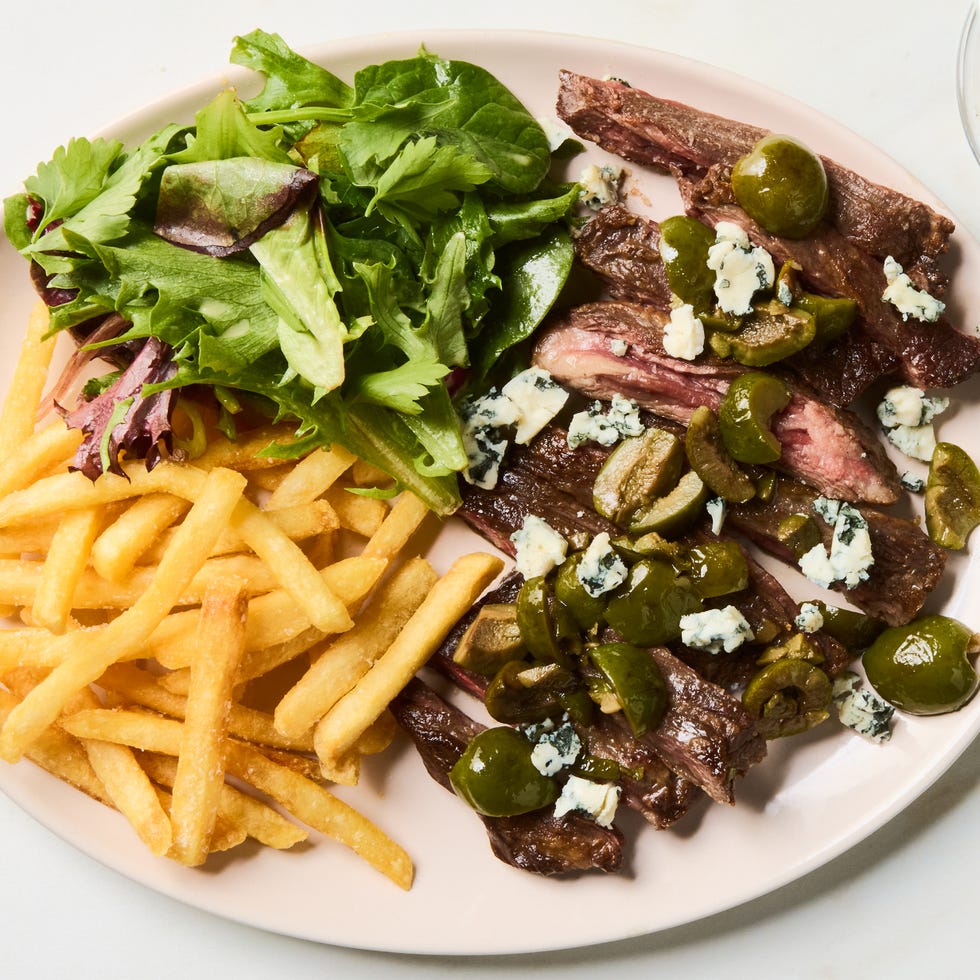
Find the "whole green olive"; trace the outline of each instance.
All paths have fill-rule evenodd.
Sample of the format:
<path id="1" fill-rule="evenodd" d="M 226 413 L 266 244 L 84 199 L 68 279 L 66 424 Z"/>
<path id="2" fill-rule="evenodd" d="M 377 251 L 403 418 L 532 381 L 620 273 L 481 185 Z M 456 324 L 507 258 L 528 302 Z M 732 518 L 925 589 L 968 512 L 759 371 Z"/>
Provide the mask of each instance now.
<path id="1" fill-rule="evenodd" d="M 529 740 L 517 730 L 507 727 L 495 727 L 483 730 L 474 737 L 449 773 L 450 782 L 457 795 L 479 813 L 489 816 L 513 816 L 539 809 L 556 802 L 560 790 L 554 779 L 543 775 L 531 762 L 532 745 Z"/>
<path id="2" fill-rule="evenodd" d="M 973 634 L 965 625 L 954 619 L 940 615 L 930 615 L 918 619 L 907 625 L 888 628 L 881 632 L 863 656 L 863 663 L 869 682 L 881 696 L 901 710 L 914 714 L 927 715 L 945 713 L 959 709 L 974 695 L 980 685 L 980 678 L 967 656 L 973 645 Z"/>
<path id="3" fill-rule="evenodd" d="M 770 133 L 758 141 L 749 153 L 738 160 L 732 169 L 731 182 L 733 193 L 740 206 L 768 232 L 788 238 L 802 238 L 811 233 L 826 214 L 829 202 L 829 190 L 826 172 L 820 158 L 796 138 Z"/>

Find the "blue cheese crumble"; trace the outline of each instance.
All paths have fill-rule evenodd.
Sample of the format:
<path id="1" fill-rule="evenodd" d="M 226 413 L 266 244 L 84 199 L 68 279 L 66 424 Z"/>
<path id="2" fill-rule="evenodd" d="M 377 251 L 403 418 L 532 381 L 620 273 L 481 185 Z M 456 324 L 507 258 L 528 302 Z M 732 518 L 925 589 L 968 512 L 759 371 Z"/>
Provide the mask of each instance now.
<path id="1" fill-rule="evenodd" d="M 891 255 L 884 260 L 883 269 L 887 285 L 882 295 L 882 300 L 891 303 L 902 315 L 903 320 L 907 320 L 911 317 L 924 322 L 936 322 L 945 310 L 945 304 L 925 291 L 915 288 L 910 279 L 901 266 Z"/>
<path id="2" fill-rule="evenodd" d="M 869 577 L 868 569 L 874 564 L 870 536 L 867 523 L 858 510 L 848 503 L 820 496 L 813 502 L 813 510 L 829 525 L 835 527 L 829 552 L 822 544 L 817 544 L 799 559 L 799 566 L 804 575 L 815 584 L 827 589 L 835 582 L 842 582 L 851 589 Z"/>
<path id="3" fill-rule="evenodd" d="M 626 564 L 610 543 L 610 536 L 608 532 L 602 532 L 594 537 L 580 559 L 576 569 L 576 575 L 578 580 L 588 594 L 593 597 L 598 597 L 616 588 L 626 580 L 628 573 Z"/>
<path id="4" fill-rule="evenodd" d="M 720 609 L 710 608 L 701 612 L 685 615 L 680 618 L 681 639 L 684 644 L 715 654 L 734 651 L 745 642 L 755 637 L 743 614 L 735 606 L 729 605 Z"/>
<path id="5" fill-rule="evenodd" d="M 855 672 L 845 671 L 833 681 L 832 695 L 841 722 L 860 734 L 878 742 L 887 741 L 891 735 L 891 724 L 895 710 L 893 706 L 862 686 L 861 678 Z"/>
<path id="6" fill-rule="evenodd" d="M 800 607 L 799 612 L 794 620 L 794 624 L 802 633 L 811 633 L 819 631 L 823 627 L 824 619 L 819 606 L 813 603 L 803 603 Z"/>
<path id="7" fill-rule="evenodd" d="M 568 392 L 555 382 L 547 371 L 533 367 L 519 373 L 500 389 L 492 387 L 483 396 L 466 398 L 458 408 L 461 438 L 467 457 L 467 466 L 462 475 L 467 482 L 484 489 L 491 489 L 497 485 L 501 465 L 512 438 L 519 444 L 526 444 L 560 412 L 569 396 Z"/>
<path id="8" fill-rule="evenodd" d="M 582 189 L 580 199 L 582 204 L 593 210 L 598 210 L 608 205 L 615 204 L 619 199 L 619 189 L 622 178 L 622 170 L 609 165 L 603 165 L 591 164 L 584 169 L 579 176 L 578 181 Z"/>
<path id="9" fill-rule="evenodd" d="M 554 381 L 548 372 L 538 367 L 531 367 L 517 374 L 502 387 L 502 394 L 511 400 L 516 407 L 516 430 L 513 440 L 520 445 L 525 445 L 547 425 L 563 408 L 569 396 L 568 392 Z"/>
<path id="10" fill-rule="evenodd" d="M 771 288 L 775 281 L 775 267 L 771 256 L 762 246 L 752 246 L 746 232 L 739 226 L 730 222 L 719 222 L 715 229 L 716 241 L 708 250 L 707 267 L 715 273 L 714 292 L 722 311 L 738 315 L 745 315 L 752 312 L 752 299 L 757 291 Z"/>
<path id="11" fill-rule="evenodd" d="M 582 812 L 596 821 L 599 825 L 607 828 L 612 825 L 619 802 L 620 787 L 613 783 L 599 783 L 572 774 L 563 786 L 561 794 L 555 805 L 554 812 L 555 818 L 560 818 L 571 812 Z"/>
<path id="12" fill-rule="evenodd" d="M 522 528 L 512 533 L 510 539 L 516 547 L 515 562 L 517 571 L 526 579 L 546 575 L 565 560 L 568 544 L 564 537 L 538 516 L 532 514 L 526 516 Z"/>
<path id="13" fill-rule="evenodd" d="M 949 407 L 949 399 L 944 397 L 929 397 L 920 389 L 907 385 L 890 388 L 877 407 L 876 413 L 888 439 L 902 452 L 910 457 L 924 461 L 930 461 L 937 445 L 933 423 L 935 418 Z"/>
<path id="14" fill-rule="evenodd" d="M 925 487 L 925 481 L 920 477 L 916 476 L 910 472 L 906 471 L 901 474 L 900 481 L 904 489 L 912 493 L 920 493 L 924 491 Z"/>
<path id="15" fill-rule="evenodd" d="M 689 361 L 693 361 L 704 349 L 705 333 L 702 321 L 694 315 L 694 310 L 692 304 L 682 304 L 673 308 L 664 329 L 662 341 L 665 352 L 672 357 Z"/>
<path id="16" fill-rule="evenodd" d="M 708 500 L 705 506 L 707 512 L 711 519 L 711 531 L 716 536 L 720 535 L 727 512 L 727 508 L 725 500 L 721 497 L 716 497 Z"/>
<path id="17" fill-rule="evenodd" d="M 588 441 L 593 441 L 605 446 L 613 445 L 622 437 L 629 437 L 642 435 L 645 429 L 640 417 L 638 404 L 616 393 L 606 411 L 601 401 L 596 401 L 585 410 L 575 413 L 570 422 L 567 434 L 568 445 L 572 448 L 576 448 Z"/>
<path id="18" fill-rule="evenodd" d="M 620 338 L 615 338 L 610 341 L 610 351 L 617 356 L 622 357 L 626 356 L 628 349 L 628 345 L 626 341 Z"/>
<path id="19" fill-rule="evenodd" d="M 523 731 L 534 745 L 531 754 L 531 762 L 541 774 L 547 776 L 554 776 L 567 767 L 573 765 L 583 750 L 582 741 L 571 724 L 567 721 L 556 728 L 549 718 L 548 724 L 530 726 Z"/>

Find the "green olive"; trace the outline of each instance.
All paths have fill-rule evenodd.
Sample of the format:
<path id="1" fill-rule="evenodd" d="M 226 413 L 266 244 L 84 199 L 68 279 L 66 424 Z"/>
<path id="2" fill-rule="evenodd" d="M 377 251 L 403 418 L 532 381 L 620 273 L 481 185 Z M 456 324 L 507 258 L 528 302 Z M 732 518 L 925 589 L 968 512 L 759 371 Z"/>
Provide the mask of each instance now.
<path id="1" fill-rule="evenodd" d="M 521 658 L 525 653 L 517 619 L 516 606 L 511 603 L 487 603 L 479 609 L 478 613 L 459 641 L 453 655 L 453 660 L 470 671 L 487 676 L 493 676 L 504 663 Z"/>
<path id="2" fill-rule="evenodd" d="M 966 452 L 954 444 L 940 441 L 935 448 L 930 464 L 925 494 L 926 527 L 931 538 L 940 546 L 955 550 L 964 548 L 970 534 L 980 522 L 980 474 L 976 465 Z"/>
<path id="3" fill-rule="evenodd" d="M 749 153 L 738 160 L 732 169 L 731 184 L 736 201 L 753 219 L 772 234 L 790 238 L 802 238 L 811 233 L 826 214 L 829 202 L 829 190 L 826 172 L 820 158 L 798 140 L 785 135 L 769 134 L 758 141 Z"/>
<path id="4" fill-rule="evenodd" d="M 601 644 L 589 650 L 589 657 L 611 687 L 635 735 L 640 737 L 658 725 L 666 712 L 668 697 L 667 688 L 661 672 L 649 652 L 631 644 L 618 642 Z"/>
<path id="5" fill-rule="evenodd" d="M 772 463 L 781 457 L 781 445 L 770 429 L 770 421 L 773 415 L 786 407 L 791 397 L 790 391 L 783 382 L 774 376 L 763 372 L 751 371 L 736 378 L 730 385 L 719 407 L 718 416 L 723 440 L 730 455 L 737 461 L 747 463 Z"/>
<path id="6" fill-rule="evenodd" d="M 903 626 L 891 627 L 883 631 L 864 654 L 863 663 L 869 682 L 882 697 L 900 709 L 913 714 L 928 715 L 954 711 L 963 706 L 976 692 L 980 679 L 967 656 L 973 646 L 973 634 L 965 625 L 954 619 L 939 615 L 929 615 Z"/>
<path id="7" fill-rule="evenodd" d="M 826 604 L 818 599 L 814 603 L 820 611 L 823 621 L 822 630 L 842 644 L 850 651 L 855 652 L 863 650 L 870 646 L 885 627 L 885 623 L 876 617 L 852 610 Z"/>
<path id="8" fill-rule="evenodd" d="M 661 244 L 660 249 L 670 290 L 684 302 L 692 305 L 696 314 L 713 308 L 715 304 L 714 285 L 715 273 L 707 267 L 708 250 L 715 242 L 715 233 L 705 225 L 691 217 L 681 215 L 668 218 L 660 223 Z"/>
<path id="9" fill-rule="evenodd" d="M 683 569 L 697 595 L 703 598 L 713 598 L 744 590 L 748 585 L 749 577 L 747 560 L 741 547 L 734 541 L 709 541 L 692 546 L 683 560 Z"/>
<path id="10" fill-rule="evenodd" d="M 663 644 L 680 637 L 680 618 L 684 615 L 702 610 L 701 602 L 687 581 L 678 577 L 673 567 L 668 563 L 654 559 L 644 559 L 633 565 L 627 579 L 607 605 L 605 615 L 608 625 L 627 642 L 640 646 L 653 646 Z"/>
<path id="11" fill-rule="evenodd" d="M 796 513 L 783 518 L 778 525 L 776 535 L 778 540 L 793 553 L 794 557 L 798 560 L 817 545 L 823 544 L 823 536 L 819 527 L 811 515 Z"/>
<path id="12" fill-rule="evenodd" d="M 622 440 L 609 456 L 597 475 L 593 487 L 594 506 L 601 515 L 618 524 L 626 523 L 635 511 L 655 498 L 663 496 L 675 487 L 680 477 L 684 459 L 683 445 L 674 434 L 651 426 L 641 435 Z"/>
<path id="13" fill-rule="evenodd" d="M 811 314 L 797 307 L 786 307 L 776 301 L 754 305 L 754 314 L 747 318 L 739 330 L 733 333 L 710 333 L 709 344 L 719 357 L 729 357 L 746 366 L 763 367 L 787 358 L 808 346 L 814 339 L 817 333 L 816 321 Z"/>
<path id="14" fill-rule="evenodd" d="M 552 805 L 559 797 L 559 788 L 555 780 L 540 773 L 531 760 L 532 744 L 519 731 L 507 727 L 487 728 L 473 738 L 449 774 L 450 783 L 458 796 L 479 813 L 493 817 L 518 815 Z"/>
<path id="15" fill-rule="evenodd" d="M 703 511 L 708 495 L 707 489 L 701 478 L 693 469 L 682 476 L 677 485 L 669 494 L 654 500 L 634 513 L 629 528 L 631 533 L 639 535 L 654 531 L 661 535 L 670 536 L 680 534 L 688 528 Z"/>
<path id="16" fill-rule="evenodd" d="M 809 314 L 813 319 L 815 327 L 814 343 L 826 345 L 844 334 L 853 324 L 857 311 L 857 303 L 854 299 L 821 296 L 803 291 L 796 299 L 793 308 Z"/>
<path id="17" fill-rule="evenodd" d="M 757 659 L 756 663 L 760 665 L 772 663 L 785 659 L 800 659 L 813 664 L 823 663 L 825 659 L 823 655 L 803 633 L 793 633 L 790 637 L 779 643 L 769 645 Z"/>
<path id="18" fill-rule="evenodd" d="M 523 643 L 535 658 L 545 661 L 560 661 L 562 654 L 557 636 L 557 631 L 551 615 L 550 590 L 544 576 L 536 576 L 525 581 L 519 591 L 516 603 L 516 618 Z"/>
<path id="19" fill-rule="evenodd" d="M 576 552 L 562 563 L 555 576 L 554 587 L 555 596 L 561 604 L 567 608 L 581 630 L 591 630 L 601 623 L 605 606 L 605 598 L 601 596 L 591 596 L 577 576 L 577 570 L 584 552 Z"/>
<path id="20" fill-rule="evenodd" d="M 755 719 L 758 730 L 767 739 L 799 734 L 826 720 L 832 697 L 832 683 L 824 671 L 804 659 L 786 658 L 764 666 L 749 682 L 743 694 L 743 704 Z"/>
<path id="21" fill-rule="evenodd" d="M 686 455 L 692 468 L 713 493 L 730 502 L 744 503 L 753 498 L 756 491 L 753 481 L 733 460 L 725 447 L 717 417 L 708 406 L 698 406 L 689 420 L 685 440 Z"/>
<path id="22" fill-rule="evenodd" d="M 580 689 L 581 684 L 572 672 L 554 663 L 532 666 L 523 661 L 513 661 L 504 665 L 490 682 L 484 696 L 485 705 L 489 714 L 497 721 L 507 724 L 527 724 L 539 722 L 563 713 L 563 697 Z"/>

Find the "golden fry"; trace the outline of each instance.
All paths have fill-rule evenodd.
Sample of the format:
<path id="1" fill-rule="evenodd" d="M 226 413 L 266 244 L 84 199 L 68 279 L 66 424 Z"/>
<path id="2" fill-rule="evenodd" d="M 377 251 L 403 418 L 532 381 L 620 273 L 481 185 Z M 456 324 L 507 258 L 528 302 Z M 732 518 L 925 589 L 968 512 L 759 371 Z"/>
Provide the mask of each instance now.
<path id="1" fill-rule="evenodd" d="M 425 559 L 417 558 L 400 567 L 374 598 L 352 629 L 332 641 L 322 652 L 307 672 L 281 700 L 275 711 L 275 727 L 283 734 L 298 736 L 306 732 L 342 697 L 352 688 L 392 643 L 439 578 Z"/>
<path id="2" fill-rule="evenodd" d="M 504 565 L 499 558 L 486 553 L 475 553 L 458 558 L 446 574 L 439 579 L 386 652 L 378 659 L 357 686 L 346 694 L 319 722 L 315 734 L 315 747 L 320 758 L 337 758 L 349 749 L 428 659 L 463 613 L 469 609 L 482 592 L 499 573 Z"/>
<path id="3" fill-rule="evenodd" d="M 389 558 L 401 552 L 412 536 L 419 528 L 430 512 L 423 502 L 411 492 L 404 492 L 399 497 L 379 527 L 366 543 L 362 555 L 369 557 L 382 557 Z"/>
<path id="4" fill-rule="evenodd" d="M 204 597 L 197 635 L 198 655 L 191 665 L 191 677 L 176 777 L 174 783 L 171 816 L 174 831 L 173 854 L 176 860 L 191 866 L 203 863 L 208 854 L 210 837 L 218 811 L 220 788 L 224 784 L 223 748 L 236 670 L 244 648 L 247 595 L 244 583 L 231 579 L 208 591 Z"/>
<path id="5" fill-rule="evenodd" d="M 154 544 L 163 532 L 183 516 L 189 507 L 186 499 L 163 493 L 151 493 L 139 498 L 99 535 L 92 548 L 92 565 L 99 575 L 112 582 L 123 582 L 141 558 Z"/>
<path id="6" fill-rule="evenodd" d="M 354 463 L 355 457 L 341 446 L 334 446 L 330 449 L 316 449 L 296 464 L 271 495 L 268 504 L 268 509 L 273 510 L 292 505 L 309 503 L 318 498 L 338 480 Z"/>
<path id="7" fill-rule="evenodd" d="M 75 590 L 83 574 L 94 542 L 102 525 L 102 512 L 95 507 L 66 512 L 55 533 L 41 570 L 31 609 L 33 618 L 39 626 L 45 627 L 53 633 L 63 633 L 73 606 Z"/>

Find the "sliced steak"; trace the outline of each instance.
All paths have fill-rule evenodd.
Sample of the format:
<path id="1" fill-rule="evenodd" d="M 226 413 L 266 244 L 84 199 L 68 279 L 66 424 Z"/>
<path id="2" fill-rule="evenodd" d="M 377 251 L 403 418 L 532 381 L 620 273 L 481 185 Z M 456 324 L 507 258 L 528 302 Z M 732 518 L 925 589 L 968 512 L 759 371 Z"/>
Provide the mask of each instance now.
<path id="1" fill-rule="evenodd" d="M 614 80 L 600 80 L 565 70 L 559 73 L 558 115 L 580 136 L 632 162 L 666 169 L 690 177 L 698 178 L 714 165 L 730 167 L 769 131 L 657 97 Z M 918 282 L 935 292 L 945 286 L 947 278 L 934 260 L 947 250 L 954 223 L 922 202 L 870 181 L 829 158 L 822 157 L 830 189 L 829 220 L 851 243 L 881 260 L 892 254 Z"/>
<path id="2" fill-rule="evenodd" d="M 756 223 L 731 199 L 730 188 L 713 173 L 703 180 L 694 182 L 681 180 L 680 187 L 687 211 L 715 226 L 720 220 L 733 222 L 744 228 L 752 242 L 768 250 L 777 262 L 793 261 L 801 267 L 800 278 L 819 293 L 856 299 L 863 330 L 872 340 L 897 358 L 900 372 L 908 382 L 919 387 L 952 387 L 974 374 L 980 367 L 980 339 L 961 332 L 942 316 L 936 322 L 923 322 L 911 317 L 905 320 L 895 307 L 881 298 L 887 285 L 882 262 L 856 246 L 832 226 L 825 226 L 804 239 L 792 240 L 772 235 Z"/>
<path id="3" fill-rule="evenodd" d="M 669 692 L 668 709 L 661 723 L 643 738 L 676 773 L 698 784 L 715 802 L 734 804 L 734 779 L 766 756 L 766 742 L 740 700 L 718 685 L 706 680 L 666 648 L 653 648 L 650 652 L 664 677 Z"/>
<path id="4" fill-rule="evenodd" d="M 839 583 L 835 585 L 855 606 L 891 625 L 900 625 L 911 621 L 920 611 L 928 595 L 937 585 L 945 567 L 946 555 L 915 522 L 888 515 L 868 506 L 859 509 L 868 524 L 874 562 L 869 571 L 869 578 L 852 589 Z M 791 481 L 780 481 L 776 492 L 768 502 L 756 500 L 729 507 L 725 525 L 734 528 L 765 550 L 792 565 L 797 565 L 794 556 L 778 539 L 777 532 L 780 523 L 785 517 L 800 513 L 813 516 L 812 505 L 816 495 L 812 489 Z M 832 536 L 832 529 L 821 520 L 817 519 L 828 547 Z"/>
<path id="5" fill-rule="evenodd" d="M 598 275 L 611 297 L 625 301 L 646 304 L 665 310 L 670 308 L 671 293 L 660 251 L 660 231 L 657 223 L 616 204 L 601 209 L 577 233 L 574 242 L 578 260 Z M 849 405 L 878 379 L 898 368 L 900 359 L 869 336 L 860 319 L 845 335 L 827 347 L 808 347 L 782 363 L 817 391 L 822 399 L 840 407 Z"/>
<path id="6" fill-rule="evenodd" d="M 617 392 L 656 414 L 685 424 L 700 404 L 717 410 L 732 380 L 749 369 L 704 354 L 693 362 L 672 358 L 665 353 L 662 340 L 667 314 L 649 307 L 619 302 L 589 303 L 566 312 L 543 332 L 534 348 L 533 363 L 549 371 L 556 380 L 593 398 L 608 400 Z M 787 407 L 772 418 L 772 430 L 782 445 L 782 457 L 773 466 L 804 481 L 824 493 L 841 499 L 889 504 L 898 499 L 901 490 L 897 472 L 875 435 L 853 413 L 824 404 L 797 382 L 784 378 L 793 395 Z M 621 356 L 611 349 L 613 340 L 626 341 L 627 353 Z"/>
<path id="7" fill-rule="evenodd" d="M 616 828 L 605 828 L 586 818 L 571 814 L 559 819 L 548 809 L 511 817 L 489 817 L 481 815 L 494 854 L 503 862 L 520 869 L 547 876 L 593 871 L 615 872 L 621 870 L 623 859 L 623 836 Z M 413 679 L 390 707 L 400 725 L 412 738 L 428 772 L 440 785 L 452 792 L 448 774 L 471 740 L 484 727 L 443 699 L 420 680 Z"/>

